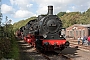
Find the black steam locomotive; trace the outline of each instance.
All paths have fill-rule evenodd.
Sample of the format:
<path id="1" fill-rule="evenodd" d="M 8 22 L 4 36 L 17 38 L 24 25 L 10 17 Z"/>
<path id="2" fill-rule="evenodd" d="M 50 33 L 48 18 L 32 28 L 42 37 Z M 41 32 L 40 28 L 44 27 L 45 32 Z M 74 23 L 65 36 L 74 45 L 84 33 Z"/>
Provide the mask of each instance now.
<path id="1" fill-rule="evenodd" d="M 62 26 L 62 20 L 61 22 L 60 17 L 59 19 L 57 15 L 53 15 L 53 6 L 48 6 L 48 14 L 46 15 L 39 15 L 38 18 L 30 21 L 21 29 L 23 33 L 24 40 L 29 43 L 33 46 L 34 46 L 38 49 L 44 51 L 49 51 L 60 50 L 61 51 L 65 48 L 69 46 L 69 42 L 67 41 L 66 40 L 61 34 Z"/>

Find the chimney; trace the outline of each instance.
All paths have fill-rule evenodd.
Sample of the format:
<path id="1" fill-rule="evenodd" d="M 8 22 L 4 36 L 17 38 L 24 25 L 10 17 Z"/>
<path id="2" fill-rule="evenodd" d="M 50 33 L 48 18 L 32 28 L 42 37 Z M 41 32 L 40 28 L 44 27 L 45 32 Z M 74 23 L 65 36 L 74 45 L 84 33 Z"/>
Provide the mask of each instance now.
<path id="1" fill-rule="evenodd" d="M 48 6 L 48 15 L 53 15 L 53 6 Z"/>

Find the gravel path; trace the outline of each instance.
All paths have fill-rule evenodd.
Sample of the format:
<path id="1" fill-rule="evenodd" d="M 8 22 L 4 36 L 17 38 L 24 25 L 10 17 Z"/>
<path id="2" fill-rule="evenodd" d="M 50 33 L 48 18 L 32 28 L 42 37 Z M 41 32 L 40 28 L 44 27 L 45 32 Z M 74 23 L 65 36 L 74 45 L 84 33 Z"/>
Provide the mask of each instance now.
<path id="1" fill-rule="evenodd" d="M 18 41 L 20 50 L 20 60 L 46 60 L 40 53 L 36 52 L 35 48 L 33 48 L 26 43 L 22 40 L 20 41 Z"/>
<path id="2" fill-rule="evenodd" d="M 90 60 L 90 52 L 83 51 L 79 50 L 77 50 L 77 55 L 75 56 L 79 56 L 73 59 L 75 60 Z"/>

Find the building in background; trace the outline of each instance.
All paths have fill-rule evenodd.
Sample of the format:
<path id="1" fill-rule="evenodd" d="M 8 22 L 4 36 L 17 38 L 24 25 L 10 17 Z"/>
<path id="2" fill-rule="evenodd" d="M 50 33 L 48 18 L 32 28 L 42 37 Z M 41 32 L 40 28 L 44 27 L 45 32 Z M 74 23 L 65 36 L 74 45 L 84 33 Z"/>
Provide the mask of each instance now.
<path id="1" fill-rule="evenodd" d="M 82 37 L 82 39 L 85 35 L 86 37 L 90 36 L 90 24 L 85 25 L 79 24 L 75 24 L 67 28 L 66 29 L 66 38 L 70 38 L 77 39 L 78 37 Z"/>

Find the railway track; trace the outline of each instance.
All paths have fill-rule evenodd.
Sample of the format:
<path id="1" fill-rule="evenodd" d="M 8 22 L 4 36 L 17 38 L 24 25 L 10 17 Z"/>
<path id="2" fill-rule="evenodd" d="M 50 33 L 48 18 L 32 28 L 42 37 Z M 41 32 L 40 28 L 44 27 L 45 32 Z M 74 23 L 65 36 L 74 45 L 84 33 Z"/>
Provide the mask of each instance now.
<path id="1" fill-rule="evenodd" d="M 79 46 L 77 43 L 77 41 L 70 41 L 70 47 L 78 47 L 78 49 L 86 51 L 90 51 L 90 46 L 80 44 Z"/>
<path id="2" fill-rule="evenodd" d="M 72 58 L 68 57 L 68 56 L 61 53 L 53 52 L 55 51 L 50 52 L 40 53 L 42 52 L 38 51 L 46 60 L 72 60 Z"/>
<path id="3" fill-rule="evenodd" d="M 66 55 L 62 54 L 57 54 L 67 59 L 68 60 L 72 60 L 72 58 L 71 58 Z"/>

